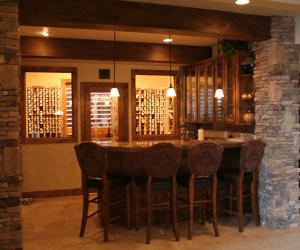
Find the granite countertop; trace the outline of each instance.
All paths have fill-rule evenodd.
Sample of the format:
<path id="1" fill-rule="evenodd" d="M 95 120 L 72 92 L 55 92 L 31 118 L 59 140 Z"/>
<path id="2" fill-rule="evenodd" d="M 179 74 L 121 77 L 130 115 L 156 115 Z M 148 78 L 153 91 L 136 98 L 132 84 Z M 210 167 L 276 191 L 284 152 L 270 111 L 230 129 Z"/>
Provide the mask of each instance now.
<path id="1" fill-rule="evenodd" d="M 207 139 L 203 141 L 193 140 L 186 141 L 184 140 L 158 140 L 136 141 L 127 142 L 107 141 L 93 141 L 103 146 L 109 148 L 110 150 L 125 151 L 138 150 L 142 150 L 147 147 L 149 147 L 155 144 L 164 142 L 171 143 L 175 145 L 183 148 L 205 142 L 214 142 L 218 144 L 220 144 L 224 146 L 224 148 L 231 148 L 240 147 L 245 141 L 241 140 L 243 139 L 231 138 L 233 139 Z"/>

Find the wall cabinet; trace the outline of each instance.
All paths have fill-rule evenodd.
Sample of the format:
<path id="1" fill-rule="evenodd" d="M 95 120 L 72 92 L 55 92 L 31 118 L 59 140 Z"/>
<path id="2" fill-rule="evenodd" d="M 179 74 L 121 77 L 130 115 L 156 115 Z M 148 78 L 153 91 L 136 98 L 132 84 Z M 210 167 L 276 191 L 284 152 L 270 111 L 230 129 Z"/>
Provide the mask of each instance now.
<path id="1" fill-rule="evenodd" d="M 249 117 L 254 114 L 254 100 L 253 77 L 251 72 L 243 70 L 242 64 L 245 59 L 254 56 L 249 52 L 239 52 L 230 57 L 221 56 L 219 60 L 215 59 L 208 60 L 184 67 L 182 69 L 183 101 L 183 120 L 186 122 L 211 123 L 223 123 L 243 125 L 253 123 Z M 224 98 L 220 99 L 214 98 L 215 91 L 218 87 L 222 87 L 224 94 Z"/>

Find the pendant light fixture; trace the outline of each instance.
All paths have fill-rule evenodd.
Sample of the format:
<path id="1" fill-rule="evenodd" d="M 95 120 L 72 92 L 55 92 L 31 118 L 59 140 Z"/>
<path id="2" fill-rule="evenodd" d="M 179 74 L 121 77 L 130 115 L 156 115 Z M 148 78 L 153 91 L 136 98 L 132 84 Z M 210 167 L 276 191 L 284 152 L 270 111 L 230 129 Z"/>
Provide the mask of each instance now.
<path id="1" fill-rule="evenodd" d="M 176 97 L 176 93 L 174 87 L 172 86 L 172 82 L 171 67 L 171 54 L 172 50 L 171 43 L 172 42 L 171 35 L 169 35 L 169 41 L 168 39 L 169 47 L 169 54 L 170 58 L 169 65 L 169 69 L 170 83 L 169 88 L 167 90 L 167 97 Z"/>
<path id="2" fill-rule="evenodd" d="M 215 98 L 220 99 L 222 99 L 224 97 L 224 93 L 220 82 L 219 83 L 220 74 L 219 76 L 220 69 L 219 71 L 220 65 L 220 42 L 218 39 L 217 50 L 218 50 L 217 53 L 217 75 L 215 76 L 217 79 L 217 88 L 215 94 Z"/>
<path id="3" fill-rule="evenodd" d="M 115 50 L 116 50 L 115 46 L 116 42 L 116 31 L 114 31 L 114 35 L 113 48 L 113 86 L 110 92 L 110 96 L 113 97 L 119 97 L 120 95 L 117 87 L 116 86 L 116 82 L 115 80 L 116 76 L 116 72 L 115 74 L 116 70 L 115 71 L 116 67 L 116 57 L 115 53 L 116 54 Z"/>

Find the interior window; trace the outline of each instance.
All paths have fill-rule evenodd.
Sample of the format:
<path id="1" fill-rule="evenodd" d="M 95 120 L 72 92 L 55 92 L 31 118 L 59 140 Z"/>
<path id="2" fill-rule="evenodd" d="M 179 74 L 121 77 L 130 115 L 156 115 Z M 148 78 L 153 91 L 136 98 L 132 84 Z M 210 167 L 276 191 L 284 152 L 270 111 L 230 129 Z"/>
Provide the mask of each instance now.
<path id="1" fill-rule="evenodd" d="M 161 135 L 171 135 L 175 133 L 174 120 L 174 110 L 175 106 L 173 97 L 166 97 L 167 90 L 170 85 L 170 76 L 158 75 L 136 75 L 135 84 L 136 82 L 136 132 L 138 136 Z M 172 84 L 174 87 L 174 76 L 171 77 Z"/>
<path id="2" fill-rule="evenodd" d="M 73 103 L 72 73 L 50 72 L 25 72 L 24 76 L 25 90 L 25 134 L 25 139 L 43 139 L 47 140 L 61 138 L 68 138 L 72 139 L 73 135 L 73 127 L 74 123 L 73 118 Z"/>

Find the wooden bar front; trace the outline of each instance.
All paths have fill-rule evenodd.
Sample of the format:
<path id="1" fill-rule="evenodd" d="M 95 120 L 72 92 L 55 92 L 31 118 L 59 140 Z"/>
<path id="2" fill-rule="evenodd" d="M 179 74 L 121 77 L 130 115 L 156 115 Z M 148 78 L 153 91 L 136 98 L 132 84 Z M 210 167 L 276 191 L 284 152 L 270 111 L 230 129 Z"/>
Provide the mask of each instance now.
<path id="1" fill-rule="evenodd" d="M 122 142 L 97 142 L 101 145 L 107 148 L 109 153 L 108 160 L 109 158 L 109 168 L 108 170 L 109 174 L 118 175 L 124 175 L 130 177 L 134 180 L 134 177 L 146 176 L 146 172 L 144 168 L 144 149 L 158 143 L 164 142 L 168 142 L 182 148 L 182 162 L 177 174 L 188 174 L 188 168 L 186 159 L 187 157 L 187 148 L 194 145 L 205 142 L 213 142 L 224 146 L 224 150 L 223 157 L 220 169 L 226 169 L 226 167 L 237 163 L 239 159 L 240 149 L 243 142 L 238 140 L 233 141 L 222 139 L 210 139 L 212 140 L 198 141 L 167 140 L 161 141 L 156 140 L 154 141 L 144 141 Z M 161 212 L 153 216 L 153 223 L 160 224 L 165 222 L 165 216 Z M 153 196 L 153 201 L 161 200 L 165 198 L 161 193 Z M 134 209 L 135 199 L 135 194 L 132 194 L 132 213 Z M 119 207 L 118 214 L 124 208 Z"/>

